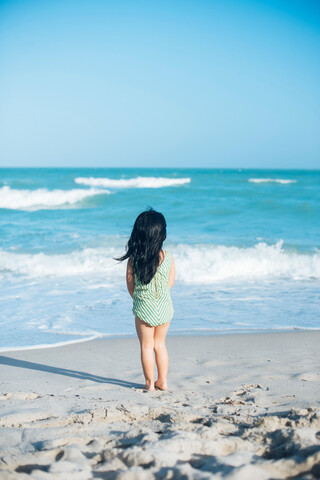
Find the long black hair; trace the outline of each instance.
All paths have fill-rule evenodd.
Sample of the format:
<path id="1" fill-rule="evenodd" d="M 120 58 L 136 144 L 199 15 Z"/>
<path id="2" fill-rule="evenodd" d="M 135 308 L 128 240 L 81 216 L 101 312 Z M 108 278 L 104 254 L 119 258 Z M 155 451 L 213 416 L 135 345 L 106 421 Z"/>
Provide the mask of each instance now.
<path id="1" fill-rule="evenodd" d="M 155 274 L 160 262 L 160 254 L 166 235 L 166 221 L 163 215 L 151 208 L 139 214 L 135 221 L 131 235 L 126 246 L 126 253 L 121 257 L 115 259 L 121 262 L 131 257 L 134 272 L 142 284 L 148 284 Z"/>

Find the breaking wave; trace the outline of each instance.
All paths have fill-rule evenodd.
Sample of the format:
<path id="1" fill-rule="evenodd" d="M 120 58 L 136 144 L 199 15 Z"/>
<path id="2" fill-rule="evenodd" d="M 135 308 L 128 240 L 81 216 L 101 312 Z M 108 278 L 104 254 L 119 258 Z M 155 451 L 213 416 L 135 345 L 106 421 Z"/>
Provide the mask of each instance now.
<path id="1" fill-rule="evenodd" d="M 97 187 L 122 188 L 157 188 L 183 185 L 191 182 L 191 178 L 176 178 L 154 177 L 142 177 L 138 177 L 129 179 L 115 179 L 105 178 L 83 177 L 79 177 L 75 178 L 75 182 L 78 184 Z"/>
<path id="2" fill-rule="evenodd" d="M 114 249 L 92 248 L 87 248 L 67 254 L 56 254 L 48 255 L 41 252 L 36 254 L 17 253 L 0 250 L 0 272 L 11 272 L 15 274 L 22 274 L 31 277 L 41 277 L 52 276 L 61 277 L 77 275 L 90 274 L 109 273 L 113 275 L 115 271 L 116 263 L 112 258 L 116 253 Z"/>
<path id="3" fill-rule="evenodd" d="M 168 250 L 174 255 L 176 266 L 176 277 L 179 282 L 190 284 L 212 284 L 223 281 L 243 281 L 277 279 L 283 278 L 292 280 L 311 279 L 320 279 L 320 252 L 309 254 L 287 251 L 282 248 L 283 243 L 281 239 L 277 244 L 271 245 L 261 242 L 251 247 L 243 248 L 220 245 L 183 245 L 171 246 Z M 0 272 L 26 275 L 32 277 L 85 275 L 89 274 L 100 275 L 106 281 L 123 280 L 125 269 L 124 263 L 119 264 L 112 259 L 120 253 L 114 248 L 85 248 L 85 249 L 66 254 L 48 255 L 43 253 L 33 254 L 17 253 L 0 250 Z"/>
<path id="4" fill-rule="evenodd" d="M 196 246 L 180 245 L 174 250 L 177 267 L 177 278 L 189 284 L 209 284 L 222 281 L 243 281 L 284 278 L 293 280 L 308 279 L 320 279 L 320 252 L 309 254 L 285 251 L 282 247 L 284 241 L 280 240 L 276 244 L 271 245 L 261 242 L 251 247 L 243 248 L 218 245 L 202 245 Z"/>
<path id="5" fill-rule="evenodd" d="M 18 189 L 12 189 L 8 186 L 3 186 L 0 190 L 0 208 L 22 210 L 37 210 L 72 206 L 88 197 L 100 194 L 105 194 L 110 193 L 106 190 L 90 189 L 82 189 L 62 190 L 56 189 L 51 191 L 44 188 L 34 190 Z"/>

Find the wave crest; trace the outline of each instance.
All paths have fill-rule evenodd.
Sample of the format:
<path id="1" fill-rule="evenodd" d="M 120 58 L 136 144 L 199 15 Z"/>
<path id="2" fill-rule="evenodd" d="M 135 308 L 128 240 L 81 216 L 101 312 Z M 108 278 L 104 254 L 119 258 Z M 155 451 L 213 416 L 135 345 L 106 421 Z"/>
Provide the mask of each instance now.
<path id="1" fill-rule="evenodd" d="M 191 178 L 177 178 L 155 177 L 142 177 L 138 177 L 129 179 L 115 179 L 105 178 L 83 177 L 79 177 L 75 178 L 75 183 L 90 186 L 96 186 L 114 188 L 159 188 L 171 186 L 177 186 L 189 183 L 191 182 Z"/>
<path id="2" fill-rule="evenodd" d="M 52 208 L 58 208 L 64 206 L 74 205 L 88 197 L 100 194 L 105 194 L 110 193 L 106 190 L 90 189 L 82 189 L 60 190 L 56 189 L 50 191 L 44 188 L 34 190 L 18 189 L 12 189 L 8 186 L 3 186 L 0 190 L 0 208 L 20 210 L 36 210 Z"/>

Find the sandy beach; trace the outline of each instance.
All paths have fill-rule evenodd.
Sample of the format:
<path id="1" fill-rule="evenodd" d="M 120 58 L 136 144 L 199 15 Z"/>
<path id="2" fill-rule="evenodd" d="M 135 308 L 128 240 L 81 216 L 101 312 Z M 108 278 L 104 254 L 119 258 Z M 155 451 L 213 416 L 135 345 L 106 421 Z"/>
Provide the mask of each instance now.
<path id="1" fill-rule="evenodd" d="M 247 334 L 216 336 L 169 336 L 167 340 L 170 362 L 168 391 L 144 392 L 137 338 L 102 339 L 52 348 L 2 352 L 0 358 L 1 398 L 0 478 L 8 480 L 29 478 L 38 479 L 200 479 L 315 479 L 320 477 L 320 375 L 319 355 L 320 331 L 304 332 Z"/>

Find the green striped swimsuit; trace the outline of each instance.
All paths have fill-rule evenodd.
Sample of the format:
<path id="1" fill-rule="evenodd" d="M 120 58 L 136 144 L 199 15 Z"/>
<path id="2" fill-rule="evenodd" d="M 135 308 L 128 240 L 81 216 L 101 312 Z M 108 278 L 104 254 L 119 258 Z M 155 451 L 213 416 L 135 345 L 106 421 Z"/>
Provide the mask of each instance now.
<path id="1" fill-rule="evenodd" d="M 164 252 L 164 258 L 151 281 L 145 285 L 140 282 L 136 275 L 134 275 L 135 285 L 133 295 L 133 314 L 143 321 L 152 326 L 158 326 L 168 322 L 172 319 L 174 311 L 170 294 L 170 288 L 168 283 L 170 270 L 172 262 L 172 255 L 168 252 Z"/>

